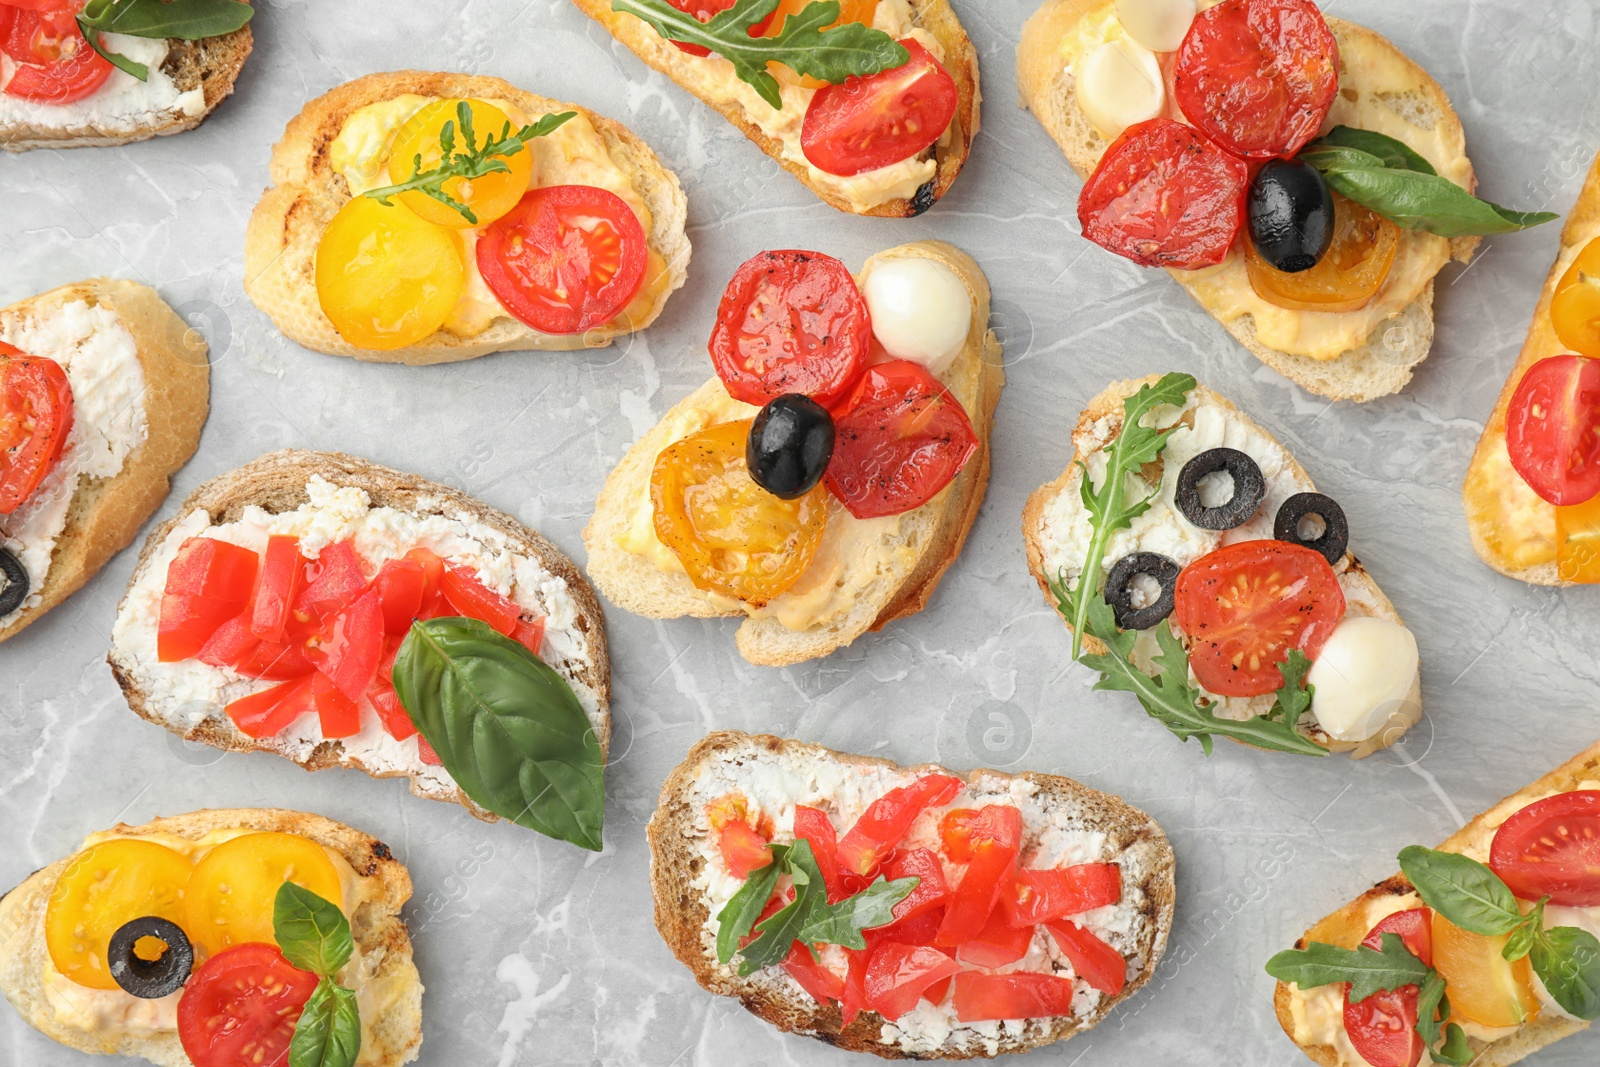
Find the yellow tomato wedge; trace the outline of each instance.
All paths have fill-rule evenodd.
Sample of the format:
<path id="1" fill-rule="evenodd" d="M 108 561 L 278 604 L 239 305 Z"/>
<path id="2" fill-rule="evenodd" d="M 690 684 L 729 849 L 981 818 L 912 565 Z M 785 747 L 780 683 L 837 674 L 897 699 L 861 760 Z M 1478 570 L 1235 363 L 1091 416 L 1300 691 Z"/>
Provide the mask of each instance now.
<path id="1" fill-rule="evenodd" d="M 871 26 L 874 20 L 879 0 L 841 0 L 839 18 L 829 25 L 826 29 L 850 23 L 859 23 Z M 815 0 L 781 0 L 769 19 L 764 36 L 773 37 L 780 33 L 786 19 L 801 12 Z M 784 64 L 774 62 L 768 64 L 768 71 L 782 83 L 812 89 L 819 89 L 828 83 L 808 76 L 800 75 Z"/>
<path id="2" fill-rule="evenodd" d="M 1504 959 L 1502 951 L 1510 935 L 1491 937 L 1464 931 L 1435 912 L 1432 919 L 1433 965 L 1445 979 L 1452 1011 L 1465 1019 L 1490 1027 L 1515 1027 L 1538 1016 L 1539 1003 L 1532 987 L 1530 963 L 1526 957 L 1513 963 Z"/>
<path id="3" fill-rule="evenodd" d="M 1551 312 L 1554 327 L 1560 341 L 1574 352 L 1591 357 L 1600 357 L 1600 237 L 1588 243 L 1560 280 L 1553 296 Z"/>
<path id="4" fill-rule="evenodd" d="M 440 329 L 463 294 L 466 276 L 461 247 L 453 231 L 426 221 L 397 201 L 387 207 L 367 196 L 356 196 L 340 210 L 323 233 L 316 259 L 316 283 L 321 307 L 341 336 L 355 346 L 375 350 L 392 350 L 418 343 Z"/>
<path id="5" fill-rule="evenodd" d="M 285 881 L 290 881 L 342 907 L 342 884 L 336 868 L 322 847 L 303 837 L 287 833 L 263 832 L 242 835 L 214 848 L 195 865 L 185 899 L 186 933 L 212 955 L 234 945 L 252 942 L 275 944 L 273 917 L 276 894 Z"/>
<path id="6" fill-rule="evenodd" d="M 397 131 L 388 160 L 388 174 L 392 183 L 401 184 L 416 176 L 419 156 L 422 172 L 436 168 L 442 156 L 440 134 L 446 122 L 454 124 L 453 138 L 458 152 L 466 150 L 467 143 L 458 119 L 459 104 L 467 103 L 473 125 L 472 147 L 482 147 L 490 138 L 503 138 L 509 124 L 513 131 L 518 127 L 504 111 L 483 101 L 450 99 L 433 101 L 420 110 Z M 509 168 L 507 172 L 488 174 L 475 179 L 451 178 L 441 188 L 449 196 L 468 207 L 478 219 L 477 224 L 467 220 L 460 212 L 418 190 L 400 193 L 398 199 L 424 220 L 454 229 L 486 225 L 509 212 L 529 189 L 533 165 L 531 153 L 525 148 L 509 156 L 496 157 Z"/>
<path id="7" fill-rule="evenodd" d="M 45 920 L 47 949 L 57 970 L 77 984 L 106 991 L 120 988 L 110 974 L 107 955 L 111 938 L 120 927 L 135 919 L 154 916 L 183 925 L 185 889 L 193 869 L 188 857 L 161 844 L 133 839 L 112 839 L 87 849 L 72 858 L 58 879 L 47 906 Z"/>

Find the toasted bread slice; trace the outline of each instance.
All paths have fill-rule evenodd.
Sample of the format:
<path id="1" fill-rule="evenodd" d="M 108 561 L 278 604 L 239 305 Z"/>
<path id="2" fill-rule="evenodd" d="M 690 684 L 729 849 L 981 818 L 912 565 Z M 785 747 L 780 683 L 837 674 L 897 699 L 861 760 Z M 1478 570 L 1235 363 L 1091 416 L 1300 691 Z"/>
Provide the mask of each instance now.
<path id="1" fill-rule="evenodd" d="M 847 775 L 876 778 L 864 795 L 873 798 L 919 773 L 954 773 L 931 764 L 905 768 L 883 759 L 841 753 L 798 741 L 729 731 L 711 733 L 694 746 L 663 784 L 657 809 L 647 825 L 656 925 L 667 945 L 706 991 L 738 999 L 747 1010 L 785 1031 L 814 1037 L 843 1049 L 889 1058 L 966 1059 L 1038 1048 L 1089 1030 L 1148 982 L 1160 960 L 1171 930 L 1175 895 L 1175 858 L 1164 832 L 1150 816 L 1118 798 L 1060 776 L 1027 772 L 1015 775 L 980 769 L 964 776 L 973 794 L 1011 797 L 1020 784 L 1045 813 L 1064 819 L 1071 829 L 1106 835 L 1104 861 L 1122 865 L 1123 899 L 1132 911 L 1126 930 L 1114 930 L 1107 939 L 1129 962 L 1126 988 L 1114 997 L 1102 996 L 1083 1015 L 1028 1020 L 1020 1030 L 1009 1024 L 984 1040 L 973 1029 L 959 1028 L 934 1048 L 903 1049 L 893 1036 L 884 1037 L 885 1019 L 866 1010 L 846 1028 L 837 1005 L 821 1006 L 783 971 L 771 967 L 741 979 L 733 967 L 718 963 L 706 889 L 706 849 L 714 848 L 704 808 L 730 787 L 763 781 L 840 781 Z M 1024 822 L 1023 855 L 1037 845 L 1043 827 Z"/>
<path id="2" fill-rule="evenodd" d="M 42 582 L 34 575 L 31 595 L 40 601 L 15 613 L 0 628 L 0 642 L 23 630 L 81 587 L 130 541 L 170 492 L 170 478 L 195 452 L 209 408 L 209 368 L 206 342 L 168 307 L 154 290 L 134 282 L 102 278 L 64 286 L 0 309 L 0 338 L 8 328 L 18 328 L 59 315 L 64 307 L 80 302 L 110 311 L 133 338 L 146 389 L 138 401 L 145 407 L 146 439 L 129 453 L 114 477 L 78 477 L 62 533 L 57 538 Z M 0 546 L 6 543 L 6 516 L 0 516 Z"/>
<path id="3" fill-rule="evenodd" d="M 1538 361 L 1570 352 L 1556 335 L 1550 310 L 1558 283 L 1587 244 L 1600 237 L 1600 158 L 1598 154 L 1563 230 L 1559 255 L 1545 283 L 1524 345 L 1479 439 L 1462 490 L 1472 544 L 1482 559 L 1503 575 L 1536 585 L 1565 586 L 1575 584 L 1563 576 L 1558 557 L 1557 507 L 1538 497 L 1511 465 L 1506 440 L 1507 411 L 1514 393 L 1529 369 Z"/>
<path id="4" fill-rule="evenodd" d="M 312 350 L 369 361 L 424 365 L 468 359 L 500 351 L 567 350 L 608 346 L 616 337 L 645 328 L 659 315 L 668 298 L 685 280 L 691 251 L 685 231 L 687 203 L 676 177 L 644 142 L 619 123 L 581 107 L 532 94 L 498 78 L 460 74 L 404 71 L 368 75 L 336 88 L 307 104 L 289 124 L 271 156 L 270 175 L 273 182 L 253 212 L 246 231 L 245 291 L 289 338 Z M 442 99 L 468 98 L 506 100 L 531 117 L 570 111 L 583 115 L 599 134 L 613 163 L 622 170 L 653 217 L 646 236 L 650 250 L 659 255 L 666 280 L 645 278 L 655 297 L 642 309 L 637 301 L 607 324 L 575 334 L 554 335 L 537 332 L 503 310 L 482 334 L 465 338 L 441 329 L 419 344 L 386 352 L 357 347 L 341 337 L 321 308 L 315 281 L 316 254 L 324 229 L 352 196 L 345 178 L 333 170 L 329 149 L 355 110 L 406 94 Z"/>
<path id="5" fill-rule="evenodd" d="M 1362 402 L 1400 391 L 1430 350 L 1433 331 L 1433 283 L 1361 343 L 1326 361 L 1276 350 L 1259 340 L 1253 315 L 1223 318 L 1217 306 L 1205 298 L 1188 271 L 1169 272 L 1248 349 L 1264 363 L 1308 391 L 1325 397 Z M 1082 19 L 1102 20 L 1111 13 L 1113 0 L 1047 0 L 1024 26 L 1018 49 L 1018 75 L 1022 106 L 1031 110 L 1062 149 L 1079 178 L 1088 179 L 1111 142 L 1096 130 L 1078 104 L 1074 82 L 1059 51 L 1064 40 L 1077 31 Z M 1341 92 L 1348 103 L 1369 92 L 1393 128 L 1382 131 L 1404 139 L 1408 129 L 1436 139 L 1452 157 L 1464 154 L 1465 136 L 1460 120 L 1437 82 L 1378 33 L 1331 16 L 1326 19 L 1342 51 L 1357 51 L 1376 62 L 1342 65 Z M 1452 240 L 1449 251 L 1458 261 L 1468 262 L 1480 241 L 1477 237 Z M 1388 72 L 1384 81 L 1368 85 L 1362 82 L 1374 69 Z M 1429 236 L 1402 231 L 1402 241 L 1419 241 Z M 1468 192 L 1476 187 L 1469 165 L 1465 175 Z"/>
<path id="6" fill-rule="evenodd" d="M 1495 831 L 1506 819 L 1526 805 L 1546 795 L 1576 789 L 1582 782 L 1600 779 L 1600 742 L 1470 821 L 1437 848 L 1486 860 Z M 1353 901 L 1319 921 L 1295 944 L 1302 949 L 1313 940 L 1349 949 L 1357 947 L 1380 917 L 1398 909 L 1391 902 L 1414 892 L 1405 875 L 1396 873 Z M 1547 1011 L 1537 1019 L 1490 1043 L 1471 1037 L 1473 1067 L 1506 1067 L 1565 1037 L 1588 1029 L 1590 1024 Z M 1342 1058 L 1340 1046 L 1313 1042 L 1309 1028 L 1298 1028 L 1297 1014 L 1303 1017 L 1305 995 L 1292 985 L 1278 982 L 1274 993 L 1274 1009 L 1283 1029 L 1313 1061 L 1325 1067 L 1362 1067 L 1363 1062 L 1350 1048 Z"/>
<path id="7" fill-rule="evenodd" d="M 399 911 L 412 894 L 410 874 L 381 841 L 322 816 L 275 809 L 215 809 L 156 819 L 139 827 L 120 824 L 108 832 L 118 836 L 171 835 L 197 841 L 211 831 L 240 828 L 300 835 L 342 856 L 360 878 L 375 880 L 374 892 L 349 917 L 354 941 L 361 958 L 359 973 L 344 976 L 354 989 L 381 984 L 386 992 L 379 1017 L 363 1019 L 364 1039 L 360 1067 L 397 1067 L 416 1058 L 422 1041 L 421 1004 L 423 989 L 413 958 L 412 943 Z M 141 1057 L 161 1067 L 192 1067 L 175 1031 L 100 1033 L 64 1023 L 47 995 L 43 977 L 48 960 L 44 913 L 57 882 L 70 863 L 70 855 L 36 872 L 0 899 L 0 990 L 28 1023 L 55 1041 L 85 1053 Z"/>
<path id="8" fill-rule="evenodd" d="M 250 506 L 278 515 L 308 502 L 307 483 L 315 477 L 365 493 L 373 508 L 386 507 L 420 516 L 437 515 L 479 524 L 504 540 L 510 551 L 534 561 L 551 576 L 553 588 L 540 589 L 538 596 L 550 621 L 544 652 L 548 662 L 580 695 L 604 754 L 610 742 L 610 670 L 602 609 L 576 565 L 550 542 L 512 518 L 452 488 L 343 454 L 288 450 L 271 453 L 197 488 L 172 518 L 154 530 L 147 539 L 120 608 L 108 661 L 133 712 L 189 740 L 236 752 L 275 752 L 311 771 L 340 766 L 361 770 L 375 777 L 409 777 L 411 791 L 418 796 L 460 804 L 482 820 L 493 821 L 497 818 L 474 803 L 445 775 L 425 775 L 421 769 L 398 768 L 349 749 L 342 740 L 323 740 L 311 747 L 284 733 L 255 740 L 237 729 L 221 703 L 163 700 L 152 693 L 160 666 L 154 662 L 153 628 L 158 605 L 151 606 L 149 589 L 160 590 L 172 549 L 163 549 L 170 536 L 188 517 L 201 512 L 211 525 L 238 521 Z M 565 638 L 559 646 L 549 639 L 559 618 Z"/>
<path id="9" fill-rule="evenodd" d="M 869 197 L 846 195 L 854 180 L 827 175 L 811 167 L 800 148 L 799 140 L 806 99 L 803 93 L 785 101 L 784 110 L 797 110 L 800 114 L 784 119 L 780 137 L 760 125 L 776 116 L 768 104 L 738 84 L 726 59 L 690 56 L 659 35 L 651 26 L 630 14 L 613 11 L 610 0 L 573 0 L 577 7 L 599 23 L 649 65 L 714 109 L 821 199 L 842 212 L 879 217 L 913 217 L 927 211 L 950 189 L 965 163 L 979 129 L 981 99 L 976 51 L 948 0 L 900 0 L 912 25 L 930 33 L 943 51 L 943 64 L 955 81 L 959 95 L 956 115 L 947 134 L 932 150 L 936 166 L 934 176 L 912 194 L 868 204 Z M 709 64 L 717 65 L 714 77 L 735 86 L 735 93 L 720 92 L 707 85 Z"/>
<path id="10" fill-rule="evenodd" d="M 784 666 L 827 655 L 865 633 L 922 610 L 964 543 L 986 489 L 990 464 L 989 439 L 994 411 L 1004 379 L 999 341 L 988 327 L 990 294 L 985 277 L 970 256 L 942 242 L 922 241 L 889 249 L 870 258 L 862 273 L 883 259 L 925 257 L 946 265 L 962 279 L 972 297 L 973 313 L 966 346 L 941 379 L 963 403 L 981 445 L 954 482 L 925 506 L 901 516 L 893 567 L 866 557 L 847 559 L 841 581 L 860 590 L 849 612 L 826 624 L 793 631 L 775 617 L 746 618 L 737 631 L 736 643 L 744 658 L 759 665 Z M 664 571 L 646 557 L 629 552 L 617 542 L 633 522 L 635 502 L 646 496 L 656 457 L 672 440 L 679 415 L 728 398 L 720 379 L 713 378 L 671 410 L 661 422 L 633 445 L 606 481 L 584 533 L 590 577 L 608 598 L 630 612 L 652 618 L 739 616 L 745 613 L 735 601 L 697 589 L 682 570 Z M 738 418 L 752 417 L 758 408 L 735 403 Z M 786 598 L 780 595 L 768 607 L 781 610 Z"/>
<path id="11" fill-rule="evenodd" d="M 1023 513 L 1023 532 L 1029 568 L 1051 608 L 1057 608 L 1050 584 L 1069 562 L 1054 550 L 1048 533 L 1051 504 L 1063 494 L 1079 495 L 1084 464 L 1109 436 L 1120 430 L 1124 399 L 1159 377 L 1116 382 L 1090 401 L 1073 430 L 1074 456 L 1061 476 L 1030 494 Z M 1281 453 L 1282 468 L 1277 479 L 1269 479 L 1263 510 L 1276 507 L 1292 493 L 1315 491 L 1309 476 L 1291 454 L 1266 431 L 1225 398 L 1201 385 L 1191 392 L 1191 396 L 1222 409 L 1230 422 L 1236 422 L 1261 436 Z M 1404 625 L 1397 611 L 1356 557 L 1347 551 L 1334 568 L 1350 610 Z M 1334 752 L 1348 753 L 1354 758 L 1362 758 L 1397 742 L 1422 716 L 1419 684 L 1372 739 L 1356 742 L 1337 741 L 1314 727 L 1310 739 Z M 1161 456 L 1143 473 L 1159 485 L 1166 466 Z M 1106 652 L 1105 644 L 1091 636 L 1085 636 L 1084 646 L 1094 652 Z M 1256 715 L 1269 709 L 1261 707 L 1252 709 Z M 1180 566 L 1192 561 L 1178 559 Z"/>

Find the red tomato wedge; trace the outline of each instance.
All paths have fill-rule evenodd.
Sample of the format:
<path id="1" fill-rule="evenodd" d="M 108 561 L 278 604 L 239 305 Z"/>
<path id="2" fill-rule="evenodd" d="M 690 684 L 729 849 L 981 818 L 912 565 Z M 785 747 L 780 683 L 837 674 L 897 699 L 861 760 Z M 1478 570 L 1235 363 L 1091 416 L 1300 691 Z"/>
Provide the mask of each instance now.
<path id="1" fill-rule="evenodd" d="M 1022 815 L 1018 808 L 994 805 L 995 818 L 991 828 L 982 836 L 975 832 L 972 838 L 972 858 L 946 906 L 945 917 L 937 937 L 937 944 L 953 947 L 959 946 L 979 936 L 995 910 L 1002 890 L 1008 887 L 1013 877 L 1022 836 Z"/>
<path id="2" fill-rule="evenodd" d="M 693 16 L 702 23 L 709 23 L 713 17 L 734 6 L 737 0 L 666 0 L 675 8 Z M 699 57 L 708 57 L 711 51 L 703 46 L 676 41 L 672 41 L 675 47 L 684 52 Z M 749 29 L 748 35 L 754 39 L 763 36 L 777 13 L 775 8 L 774 13 Z"/>
<path id="3" fill-rule="evenodd" d="M 844 997 L 845 979 L 835 974 L 813 957 L 804 945 L 796 940 L 781 965 L 818 1004 L 825 1006 Z"/>
<path id="4" fill-rule="evenodd" d="M 510 636 L 515 629 L 521 610 L 514 602 L 490 589 L 468 569 L 452 565 L 445 567 L 441 580 L 441 588 L 445 599 L 455 611 L 464 616 L 482 621 L 503 635 Z"/>
<path id="5" fill-rule="evenodd" d="M 962 403 L 922 365 L 909 361 L 893 361 L 869 366 L 848 402 L 835 415 L 835 448 L 825 475 L 828 487 L 853 515 L 862 519 L 908 512 L 925 504 L 951 483 L 978 449 L 978 440 Z"/>
<path id="6" fill-rule="evenodd" d="M 899 42 L 911 55 L 904 65 L 872 75 L 849 77 L 844 83 L 822 86 L 812 97 L 801 128 L 801 149 L 810 163 L 828 174 L 849 177 L 911 159 L 936 143 L 954 119 L 960 99 L 956 82 L 943 65 L 916 40 L 908 37 Z"/>
<path id="7" fill-rule="evenodd" d="M 480 274 L 499 300 L 512 315 L 541 333 L 567 335 L 608 323 L 632 301 L 644 281 L 648 257 L 648 243 L 638 219 L 628 204 L 615 194 L 594 186 L 566 185 L 533 189 L 509 212 L 494 222 L 479 237 L 476 253 Z"/>
<path id="8" fill-rule="evenodd" d="M 870 805 L 850 830 L 839 840 L 837 853 L 841 870 L 869 878 L 891 853 L 923 810 L 945 804 L 960 791 L 963 785 L 961 780 L 951 776 L 933 774 L 921 777 L 912 783 L 889 791 Z"/>
<path id="9" fill-rule="evenodd" d="M 718 833 L 718 848 L 731 873 L 737 878 L 745 879 L 755 870 L 768 866 L 772 861 L 772 855 L 766 839 L 744 822 L 736 821 L 726 824 Z"/>
<path id="10" fill-rule="evenodd" d="M 360 557 L 351 542 L 341 541 L 326 545 L 308 570 L 310 579 L 301 592 L 294 605 L 294 612 L 319 618 L 332 615 L 344 609 L 366 590 L 367 584 Z"/>
<path id="11" fill-rule="evenodd" d="M 262 641 L 284 642 L 292 607 L 303 583 L 308 562 L 300 555 L 297 537 L 275 535 L 269 538 L 267 547 L 262 557 L 252 602 L 249 626 L 251 633 Z"/>
<path id="12" fill-rule="evenodd" d="M 954 1006 L 959 1022 L 973 1022 L 1010 1019 L 1042 1018 L 1070 1014 L 1074 990 L 1070 980 L 1051 975 L 1024 973 L 997 975 L 974 971 L 963 971 L 954 978 Z"/>
<path id="13" fill-rule="evenodd" d="M 1506 413 L 1506 443 L 1513 468 L 1541 498 L 1560 507 L 1582 503 L 1600 494 L 1600 361 L 1570 354 L 1540 360 L 1528 370 L 1515 390 Z"/>
<path id="14" fill-rule="evenodd" d="M 1319 133 L 1339 89 L 1339 50 L 1328 24 L 1312 0 L 1227 0 L 1197 15 L 1178 52 L 1175 69 L 1175 97 L 1185 116 L 1221 147 L 1248 159 L 1289 158 Z"/>
<path id="15" fill-rule="evenodd" d="M 1026 955 L 1034 936 L 1034 927 L 1014 927 L 1007 922 L 1004 912 L 996 907 L 983 928 L 976 936 L 956 947 L 956 956 L 961 962 L 984 968 L 999 968 L 1020 960 Z"/>
<path id="16" fill-rule="evenodd" d="M 896 852 L 885 865 L 884 874 L 890 881 L 911 877 L 919 878 L 918 884 L 907 897 L 893 907 L 893 913 L 896 925 L 925 914 L 942 905 L 949 895 L 950 890 L 946 881 L 941 860 L 930 850 L 923 847 L 914 850 Z"/>
<path id="17" fill-rule="evenodd" d="M 78 5 L 65 4 L 45 6 L 35 3 L 0 4 L 0 49 L 18 63 L 14 75 L 4 90 L 7 95 L 52 104 L 68 104 L 92 95 L 110 76 L 113 66 L 93 50 L 83 36 L 75 17 Z"/>
<path id="18" fill-rule="evenodd" d="M 424 595 L 427 590 L 427 577 L 421 564 L 413 558 L 390 559 L 382 565 L 374 582 L 381 604 L 385 632 L 391 635 L 404 635 L 422 609 Z"/>
<path id="19" fill-rule="evenodd" d="M 1159 117 L 1130 127 L 1108 149 L 1079 195 L 1078 213 L 1083 235 L 1091 241 L 1140 265 L 1192 270 L 1224 262 L 1245 220 L 1249 175 L 1248 164 L 1211 143 L 1190 126 Z"/>
<path id="20" fill-rule="evenodd" d="M 1030 927 L 1049 920 L 1073 916 L 1120 901 L 1122 892 L 1120 867 L 1116 864 L 1090 863 L 1059 869 L 1038 870 L 1020 869 L 1010 888 L 1002 894 L 1001 905 L 1009 924 L 1020 927 Z"/>
<path id="21" fill-rule="evenodd" d="M 1121 992 L 1126 982 L 1126 963 L 1118 952 L 1086 928 L 1067 920 L 1054 920 L 1045 924 L 1055 941 L 1072 965 L 1074 972 L 1092 987 L 1105 994 L 1115 996 Z"/>
<path id="22" fill-rule="evenodd" d="M 1497 831 L 1491 849 L 1490 866 L 1520 899 L 1535 901 L 1548 894 L 1554 905 L 1570 907 L 1600 907 L 1600 790 L 1579 790 L 1552 796 L 1532 803 L 1511 816 Z"/>
<path id="23" fill-rule="evenodd" d="M 714 367 L 732 398 L 760 406 L 783 394 L 800 393 L 827 407 L 846 394 L 866 366 L 871 330 L 868 308 L 849 270 L 837 259 L 814 251 L 785 250 L 762 252 L 740 266 L 724 291 L 708 346 Z"/>
<path id="24" fill-rule="evenodd" d="M 1345 612 L 1345 598 L 1333 569 L 1319 552 L 1304 546 L 1273 540 L 1250 540 L 1227 546 L 1196 560 L 1180 573 L 1175 590 L 1175 619 L 1191 640 L 1190 663 L 1196 677 L 1209 692 L 1224 696 L 1255 696 L 1274 692 L 1284 684 L 1279 666 L 1292 648 L 1314 661 Z"/>
<path id="25" fill-rule="evenodd" d="M 796 838 L 806 840 L 810 845 L 812 853 L 822 874 L 826 888 L 828 903 L 835 903 L 849 894 L 844 890 L 838 866 L 836 832 L 828 815 L 819 809 L 797 804 L 794 817 L 794 831 Z"/>
<path id="26" fill-rule="evenodd" d="M 424 585 L 421 607 L 416 617 L 423 618 L 436 617 L 439 613 L 439 607 L 443 600 L 441 588 L 445 564 L 437 554 L 426 548 L 418 547 L 409 551 L 403 559 L 419 564 L 423 571 Z"/>
<path id="27" fill-rule="evenodd" d="M 1419 988 L 1413 985 L 1390 991 L 1380 990 L 1359 1003 L 1351 1003 L 1346 986 L 1343 1014 L 1346 1031 L 1357 1052 L 1373 1067 L 1417 1067 L 1425 1045 L 1417 1032 Z M 1382 933 L 1394 933 L 1401 937 L 1408 949 L 1426 964 L 1432 965 L 1431 911 L 1425 907 L 1391 914 L 1376 924 L 1361 944 L 1374 949 L 1382 948 Z"/>
<path id="28" fill-rule="evenodd" d="M 52 360 L 24 356 L 9 345 L 0 344 L 0 514 L 10 514 L 27 501 L 59 460 L 69 440 L 74 417 L 74 397 L 64 369 Z"/>
<path id="29" fill-rule="evenodd" d="M 940 949 L 886 942 L 873 950 L 866 969 L 865 984 L 867 1005 L 888 1020 L 895 1021 L 914 1008 L 928 986 L 957 974 L 961 967 Z"/>
<path id="30" fill-rule="evenodd" d="M 178 1035 L 185 1053 L 196 1067 L 236 1067 L 244 1063 L 256 1067 L 282 1067 L 288 1063 L 289 1048 L 300 1014 L 318 983 L 317 975 L 292 967 L 274 944 L 248 943 L 234 946 L 210 958 L 195 971 L 182 992 L 177 1009 Z"/>

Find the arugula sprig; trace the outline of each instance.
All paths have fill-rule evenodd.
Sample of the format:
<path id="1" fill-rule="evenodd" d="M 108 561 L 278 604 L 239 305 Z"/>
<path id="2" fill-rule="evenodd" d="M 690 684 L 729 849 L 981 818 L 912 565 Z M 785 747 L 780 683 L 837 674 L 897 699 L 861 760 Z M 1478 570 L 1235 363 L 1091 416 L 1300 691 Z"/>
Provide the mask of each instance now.
<path id="1" fill-rule="evenodd" d="M 456 211 L 470 224 L 477 225 L 480 220 L 471 209 L 444 190 L 445 183 L 455 179 L 470 181 L 495 173 L 508 173 L 510 168 L 503 160 L 524 150 L 527 143 L 552 132 L 575 116 L 576 112 L 548 114 L 514 132 L 508 121 L 498 136 L 492 133 L 487 134 L 482 144 L 478 143 L 469 104 L 463 100 L 457 104 L 457 118 L 444 123 L 439 134 L 440 160 L 436 166 L 424 170 L 421 152 L 414 157 L 412 178 L 405 182 L 369 190 L 364 194 L 389 207 L 394 195 L 411 191 L 420 192 Z M 462 147 L 457 147 L 458 128 Z"/>
<path id="2" fill-rule="evenodd" d="M 255 11 L 251 6 L 238 0 L 89 0 L 77 17 L 78 26 L 88 44 L 103 58 L 140 81 L 148 81 L 149 67 L 105 48 L 98 38 L 100 32 L 111 32 L 140 37 L 197 40 L 224 35 L 240 29 L 250 21 Z"/>
<path id="3" fill-rule="evenodd" d="M 785 20 L 777 35 L 751 37 L 749 31 L 774 12 L 780 0 L 741 0 L 706 23 L 662 0 L 612 0 L 612 10 L 633 15 L 647 23 L 668 40 L 704 47 L 728 60 L 741 80 L 751 85 L 774 110 L 783 108 L 779 85 L 766 66 L 774 61 L 800 74 L 832 84 L 902 66 L 910 60 L 910 52 L 887 33 L 857 22 L 828 28 L 841 17 L 839 0 L 817 0 Z"/>
<path id="4" fill-rule="evenodd" d="M 296 1024 L 289 1051 L 289 1067 L 353 1067 L 361 1048 L 361 1021 L 355 992 L 337 983 L 336 975 L 349 961 L 355 948 L 350 925 L 339 906 L 291 882 L 282 883 L 276 895 L 274 910 L 274 936 L 286 960 L 295 967 L 316 974 L 320 979 Z"/>

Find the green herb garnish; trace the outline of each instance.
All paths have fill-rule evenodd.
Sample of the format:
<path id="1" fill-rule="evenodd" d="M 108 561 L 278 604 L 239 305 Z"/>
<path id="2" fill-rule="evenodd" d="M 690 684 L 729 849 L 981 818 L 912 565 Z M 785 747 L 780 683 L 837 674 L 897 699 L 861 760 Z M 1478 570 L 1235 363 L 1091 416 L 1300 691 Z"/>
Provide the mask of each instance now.
<path id="1" fill-rule="evenodd" d="M 289 1067 L 352 1067 L 362 1046 L 360 1017 L 355 991 L 338 984 L 335 977 L 352 957 L 354 945 L 350 924 L 337 905 L 291 882 L 282 883 L 276 895 L 274 910 L 274 937 L 286 960 L 294 967 L 317 974 L 319 981 L 296 1024 L 289 1051 Z"/>
<path id="2" fill-rule="evenodd" d="M 238 0 L 89 0 L 76 18 L 83 37 L 96 52 L 115 66 L 141 81 L 148 80 L 148 67 L 104 48 L 98 39 L 99 32 L 111 32 L 146 38 L 169 38 L 197 40 L 224 35 L 241 29 L 255 14 L 251 6 Z"/>

